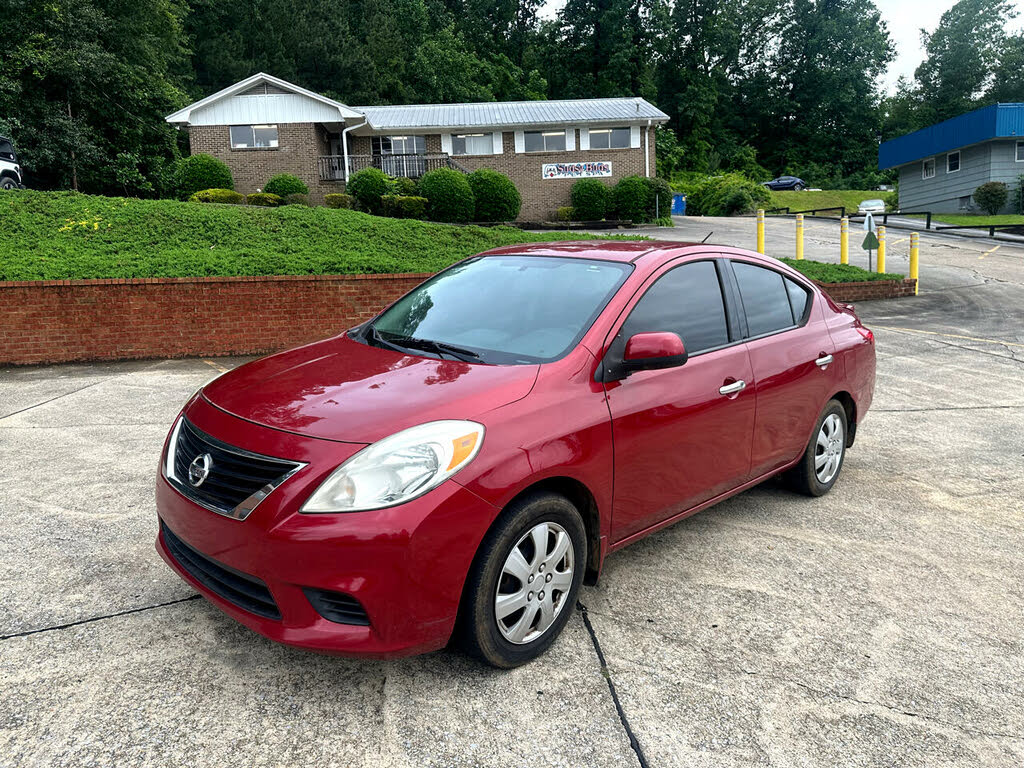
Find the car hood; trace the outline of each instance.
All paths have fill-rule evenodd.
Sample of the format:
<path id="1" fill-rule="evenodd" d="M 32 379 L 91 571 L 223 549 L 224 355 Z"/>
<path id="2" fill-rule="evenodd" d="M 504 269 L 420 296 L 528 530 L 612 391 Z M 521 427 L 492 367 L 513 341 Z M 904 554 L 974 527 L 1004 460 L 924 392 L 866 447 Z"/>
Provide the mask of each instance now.
<path id="1" fill-rule="evenodd" d="M 203 396 L 215 406 L 238 417 L 273 428 L 320 438 L 349 442 L 370 443 L 413 425 L 440 419 L 468 419 L 527 396 L 536 381 L 539 365 L 495 366 L 429 358 L 370 346 L 353 340 L 346 334 L 251 362 L 223 375 L 204 388 Z"/>

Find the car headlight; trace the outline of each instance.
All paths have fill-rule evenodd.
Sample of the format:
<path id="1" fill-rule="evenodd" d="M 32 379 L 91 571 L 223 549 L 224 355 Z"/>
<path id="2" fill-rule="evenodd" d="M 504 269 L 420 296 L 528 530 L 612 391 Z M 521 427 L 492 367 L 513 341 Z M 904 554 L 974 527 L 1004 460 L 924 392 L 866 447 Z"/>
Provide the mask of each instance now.
<path id="1" fill-rule="evenodd" d="M 430 491 L 464 467 L 476 456 L 483 442 L 484 426 L 471 421 L 445 420 L 426 423 L 401 431 L 367 447 L 343 463 L 322 483 L 301 508 L 302 513 L 329 513 L 364 511 L 394 506 L 411 500 Z"/>

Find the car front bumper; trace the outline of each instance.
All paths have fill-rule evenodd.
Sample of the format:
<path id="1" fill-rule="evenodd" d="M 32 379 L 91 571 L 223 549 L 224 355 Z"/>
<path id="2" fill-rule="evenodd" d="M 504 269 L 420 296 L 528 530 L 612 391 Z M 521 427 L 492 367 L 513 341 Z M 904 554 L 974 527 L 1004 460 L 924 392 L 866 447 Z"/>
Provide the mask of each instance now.
<path id="1" fill-rule="evenodd" d="M 244 521 L 213 513 L 183 496 L 159 474 L 155 498 L 160 521 L 180 541 L 215 564 L 265 584 L 281 617 L 270 618 L 244 608 L 245 601 L 226 598 L 196 577 L 197 571 L 176 558 L 163 529 L 157 535 L 157 549 L 165 561 L 190 585 L 231 617 L 266 637 L 282 643 L 328 653 L 391 657 L 430 651 L 446 646 L 453 630 L 464 582 L 481 539 L 498 512 L 493 506 L 451 480 L 411 502 L 388 509 L 340 514 L 301 514 L 298 509 L 326 475 L 362 446 L 307 438 L 262 427 L 230 416 L 199 398 L 186 409 L 189 420 L 205 432 L 246 450 L 308 462 L 308 466 L 271 493 Z M 337 623 L 321 616 L 307 596 L 306 589 L 325 590 L 353 597 L 365 610 L 369 625 Z"/>

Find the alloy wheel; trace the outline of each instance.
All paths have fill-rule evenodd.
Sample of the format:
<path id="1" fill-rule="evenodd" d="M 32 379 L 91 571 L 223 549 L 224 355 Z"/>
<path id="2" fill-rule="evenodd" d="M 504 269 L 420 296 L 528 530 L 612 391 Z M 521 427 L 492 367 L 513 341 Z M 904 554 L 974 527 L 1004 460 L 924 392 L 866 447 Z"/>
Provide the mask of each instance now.
<path id="1" fill-rule="evenodd" d="M 499 630 L 505 639 L 517 645 L 527 644 L 539 638 L 548 630 L 565 607 L 565 598 L 572 586 L 575 557 L 572 539 L 563 527 L 553 522 L 542 522 L 535 525 L 523 535 L 509 553 L 502 569 L 495 595 L 495 616 Z"/>
<path id="2" fill-rule="evenodd" d="M 830 413 L 823 422 L 819 431 L 816 442 L 814 464 L 816 477 L 821 484 L 826 485 L 832 481 L 839 469 L 845 448 L 844 429 L 842 420 L 838 414 Z"/>

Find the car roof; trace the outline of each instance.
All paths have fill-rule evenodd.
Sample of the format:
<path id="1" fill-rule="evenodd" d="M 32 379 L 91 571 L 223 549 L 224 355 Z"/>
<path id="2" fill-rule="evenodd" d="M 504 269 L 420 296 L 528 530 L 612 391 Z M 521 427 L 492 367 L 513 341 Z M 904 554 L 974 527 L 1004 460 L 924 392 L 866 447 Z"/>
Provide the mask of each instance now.
<path id="1" fill-rule="evenodd" d="M 641 257 L 653 254 L 661 254 L 699 245 L 691 242 L 607 240 L 586 240 L 582 241 L 559 241 L 505 246 L 487 251 L 480 255 L 509 255 L 552 256 L 634 263 Z"/>

